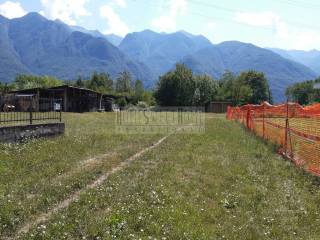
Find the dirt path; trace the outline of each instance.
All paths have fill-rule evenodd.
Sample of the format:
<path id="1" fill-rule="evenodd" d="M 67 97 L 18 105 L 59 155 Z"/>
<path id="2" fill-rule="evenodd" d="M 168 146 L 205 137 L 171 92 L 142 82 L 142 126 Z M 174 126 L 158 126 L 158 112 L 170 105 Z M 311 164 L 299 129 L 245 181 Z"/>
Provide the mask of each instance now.
<path id="1" fill-rule="evenodd" d="M 58 175 L 53 178 L 49 180 L 51 185 L 54 185 L 59 183 L 65 179 L 71 177 L 75 174 L 80 172 L 84 170 L 90 170 L 100 165 L 101 164 L 103 164 L 104 160 L 108 159 L 108 158 L 117 156 L 121 150 L 122 150 L 126 147 L 122 146 L 114 149 L 114 151 L 111 151 L 104 154 L 100 155 L 81 161 L 74 166 L 73 165 L 72 169 L 60 175 Z M 28 194 L 26 197 L 29 199 L 33 199 L 38 196 L 40 195 L 36 193 L 34 194 Z"/>
<path id="2" fill-rule="evenodd" d="M 67 198 L 56 205 L 49 211 L 32 217 L 32 220 L 26 223 L 18 229 L 17 233 L 17 237 L 18 237 L 29 232 L 31 228 L 37 225 L 50 219 L 52 215 L 67 207 L 72 203 L 80 199 L 81 194 L 88 190 L 93 189 L 100 185 L 111 175 L 119 171 L 120 171 L 126 167 L 132 162 L 142 156 L 142 155 L 158 146 L 171 135 L 167 135 L 155 143 L 148 147 L 143 149 L 119 164 L 118 166 L 114 168 L 102 175 L 94 181 L 86 186 L 80 190 L 74 193 Z"/>

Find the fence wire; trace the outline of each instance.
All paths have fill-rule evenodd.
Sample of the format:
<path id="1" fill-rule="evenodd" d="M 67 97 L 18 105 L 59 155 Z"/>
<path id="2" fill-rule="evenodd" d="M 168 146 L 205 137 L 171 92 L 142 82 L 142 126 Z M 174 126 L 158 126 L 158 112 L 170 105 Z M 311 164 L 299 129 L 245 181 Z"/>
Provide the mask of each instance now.
<path id="1" fill-rule="evenodd" d="M 231 120 L 235 120 L 241 123 L 247 128 L 252 131 L 257 135 L 279 146 L 279 153 L 291 160 L 297 165 L 314 174 L 320 176 L 320 104 L 317 104 L 305 107 L 295 103 L 290 103 L 279 105 L 271 105 L 266 102 L 260 105 L 247 105 L 240 107 L 229 107 L 227 113 L 227 119 Z"/>
<path id="2" fill-rule="evenodd" d="M 61 114 L 62 106 L 62 99 L 44 98 L 38 98 L 34 96 L 23 96 L 9 95 L 7 96 L 0 96 L 0 127 L 3 126 L 13 125 L 30 124 L 52 121 L 56 122 L 58 121 L 62 122 L 62 112 Z"/>

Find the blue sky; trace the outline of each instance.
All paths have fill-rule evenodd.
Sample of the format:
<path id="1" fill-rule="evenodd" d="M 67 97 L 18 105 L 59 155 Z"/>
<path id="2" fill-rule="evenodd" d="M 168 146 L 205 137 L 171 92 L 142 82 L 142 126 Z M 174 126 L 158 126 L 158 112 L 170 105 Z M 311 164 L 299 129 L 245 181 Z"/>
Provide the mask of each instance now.
<path id="1" fill-rule="evenodd" d="M 194 34 L 201 34 L 207 37 L 214 43 L 230 40 L 235 40 L 252 43 L 264 47 L 275 47 L 287 49 L 300 49 L 305 50 L 320 49 L 320 2 L 315 0 L 198 0 L 0 0 L 0 14 L 4 15 L 9 18 L 19 17 L 29 12 L 38 12 L 50 19 L 59 19 L 71 25 L 78 25 L 92 30 L 96 29 L 104 33 L 112 33 L 123 36 L 129 32 L 140 31 L 146 29 L 151 29 L 158 32 L 172 32 L 183 29 Z"/>

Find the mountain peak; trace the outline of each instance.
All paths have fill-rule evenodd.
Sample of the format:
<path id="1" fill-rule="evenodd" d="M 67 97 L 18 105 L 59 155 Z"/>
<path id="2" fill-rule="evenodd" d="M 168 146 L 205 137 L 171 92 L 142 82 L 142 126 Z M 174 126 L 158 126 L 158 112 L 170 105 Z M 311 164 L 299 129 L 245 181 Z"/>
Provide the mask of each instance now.
<path id="1" fill-rule="evenodd" d="M 149 29 L 144 29 L 146 30 L 141 31 L 141 33 L 151 33 L 155 34 L 156 32 Z"/>
<path id="2" fill-rule="evenodd" d="M 37 12 L 30 12 L 24 16 L 18 19 L 22 19 L 24 20 L 28 19 L 44 21 L 44 20 L 47 21 L 49 20 L 47 19 L 43 16 Z"/>
<path id="3" fill-rule="evenodd" d="M 206 44 L 212 44 L 210 40 L 204 36 L 200 34 L 198 35 L 193 34 L 188 32 L 184 30 L 179 30 L 181 31 L 177 31 L 176 33 L 181 34 L 190 39 L 194 40 L 201 41 Z"/>
<path id="4" fill-rule="evenodd" d="M 227 44 L 232 45 L 238 45 L 236 44 L 243 45 L 248 45 L 251 43 L 247 43 L 235 40 L 231 40 L 229 41 L 225 41 L 219 44 L 224 45 L 229 45 Z"/>
<path id="5" fill-rule="evenodd" d="M 10 20 L 4 16 L 0 14 L 0 20 Z"/>
<path id="6" fill-rule="evenodd" d="M 320 53 L 320 51 L 316 49 L 313 49 L 308 52 L 312 53 Z"/>
<path id="7" fill-rule="evenodd" d="M 259 47 L 253 44 L 249 43 L 242 42 L 234 40 L 230 41 L 226 41 L 218 44 L 215 46 L 218 46 L 230 48 L 248 47 L 250 47 L 262 49 L 262 48 Z M 264 50 L 266 50 L 265 48 Z"/>
<path id="8" fill-rule="evenodd" d="M 9 22 L 10 20 L 5 17 L 1 15 L 0 16 L 0 24 L 5 24 Z"/>
<path id="9" fill-rule="evenodd" d="M 64 25 L 67 25 L 67 24 L 62 21 L 63 20 L 57 19 L 53 21 L 57 22 L 56 23 Z M 70 28 L 71 26 L 68 25 Z"/>
<path id="10" fill-rule="evenodd" d="M 200 35 L 195 35 L 188 32 L 184 30 L 180 30 L 175 33 L 178 33 L 182 34 L 190 38 L 193 38 L 198 36 Z"/>
<path id="11" fill-rule="evenodd" d="M 153 78 L 151 71 L 143 64 L 134 62 L 103 37 L 95 37 L 98 33 L 94 31 L 89 34 L 74 30 L 72 27 L 57 20 L 53 21 L 49 20 L 37 13 L 33 12 L 28 14 L 23 17 L 10 20 L 10 23 L 3 29 L 0 23 L 0 30 L 6 30 L 8 34 L 2 34 L 0 43 L 2 47 L 0 53 L 0 69 L 6 69 L 6 71 L 0 71 L 0 77 L 1 81 L 11 82 L 17 74 L 27 73 L 41 75 L 48 75 L 67 80 L 74 79 L 79 75 L 86 77 L 94 71 L 109 73 L 112 77 L 116 77 L 118 73 L 126 70 L 130 72 L 134 78 L 138 78 L 145 82 L 146 87 L 151 85 L 146 81 Z"/>

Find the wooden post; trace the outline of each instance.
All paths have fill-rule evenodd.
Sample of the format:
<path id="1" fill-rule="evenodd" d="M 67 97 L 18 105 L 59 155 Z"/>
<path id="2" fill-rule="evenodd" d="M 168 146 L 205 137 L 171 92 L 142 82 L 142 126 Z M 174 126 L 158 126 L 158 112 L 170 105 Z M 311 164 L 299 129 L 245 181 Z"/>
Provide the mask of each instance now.
<path id="1" fill-rule="evenodd" d="M 68 105 L 67 100 L 68 102 L 67 95 L 67 88 L 68 90 L 67 86 L 64 90 L 64 98 L 63 96 L 64 102 L 64 112 L 67 112 L 68 110 Z"/>
<path id="2" fill-rule="evenodd" d="M 32 104 L 32 97 L 30 97 L 29 104 L 29 122 L 31 126 L 33 123 L 33 116 L 32 111 L 33 113 Z"/>
<path id="3" fill-rule="evenodd" d="M 289 99 L 287 100 L 286 109 L 286 119 L 285 134 L 285 154 L 287 157 L 288 149 L 288 137 L 289 121 Z"/>
<path id="4" fill-rule="evenodd" d="M 178 124 L 181 125 L 183 121 L 182 120 L 182 113 L 183 109 L 181 108 L 179 108 L 178 111 Z"/>
<path id="5" fill-rule="evenodd" d="M 60 106 L 59 117 L 60 122 L 62 122 L 62 99 L 60 102 Z"/>
<path id="6" fill-rule="evenodd" d="M 263 105 L 263 137 L 265 140 L 265 105 Z"/>
<path id="7" fill-rule="evenodd" d="M 250 106 L 249 109 L 247 111 L 246 122 L 247 128 L 250 128 Z"/>

